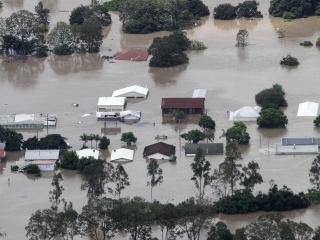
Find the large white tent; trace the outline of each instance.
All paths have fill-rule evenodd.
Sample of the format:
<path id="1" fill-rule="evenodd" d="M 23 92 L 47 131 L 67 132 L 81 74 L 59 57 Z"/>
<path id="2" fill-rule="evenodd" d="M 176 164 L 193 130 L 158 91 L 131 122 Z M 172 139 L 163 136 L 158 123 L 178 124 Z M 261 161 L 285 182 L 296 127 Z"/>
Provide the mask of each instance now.
<path id="1" fill-rule="evenodd" d="M 314 102 L 302 102 L 304 103 L 300 103 L 299 106 L 297 114 L 297 116 L 302 117 L 315 117 L 319 114 L 318 113 L 319 104 Z"/>
<path id="2" fill-rule="evenodd" d="M 129 149 L 125 148 L 118 148 L 120 149 L 116 149 L 112 150 L 111 155 L 111 161 L 122 162 L 133 161 L 134 155 L 134 150 Z"/>
<path id="3" fill-rule="evenodd" d="M 229 115 L 229 120 L 232 121 L 256 121 L 256 120 L 260 115 L 261 107 L 256 106 L 256 107 L 245 106 L 233 112 L 230 112 Z"/>

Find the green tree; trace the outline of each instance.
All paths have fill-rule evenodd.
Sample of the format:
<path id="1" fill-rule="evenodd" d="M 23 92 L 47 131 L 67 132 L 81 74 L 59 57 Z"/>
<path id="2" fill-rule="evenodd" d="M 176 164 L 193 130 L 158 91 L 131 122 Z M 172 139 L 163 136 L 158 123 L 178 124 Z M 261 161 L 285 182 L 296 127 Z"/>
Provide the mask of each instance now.
<path id="1" fill-rule="evenodd" d="M 221 4 L 214 8 L 213 13 L 215 19 L 224 20 L 231 20 L 236 18 L 236 7 L 235 7 L 229 3 L 223 3 L 225 4 Z"/>
<path id="2" fill-rule="evenodd" d="M 123 133 L 121 137 L 121 141 L 126 143 L 129 146 L 133 144 L 131 143 L 136 143 L 137 139 L 132 132 L 125 132 L 127 133 Z"/>
<path id="3" fill-rule="evenodd" d="M 174 117 L 176 122 L 178 123 L 186 117 L 186 115 L 184 111 L 178 110 L 176 111 L 174 111 L 173 114 Z"/>
<path id="4" fill-rule="evenodd" d="M 248 45 L 248 39 L 247 41 L 249 34 L 249 32 L 245 29 L 240 29 L 237 34 L 236 37 L 236 46 L 239 47 L 244 47 Z"/>
<path id="5" fill-rule="evenodd" d="M 257 162 L 252 161 L 247 164 L 249 165 L 242 168 L 241 179 L 240 185 L 244 186 L 246 190 L 248 190 L 252 192 L 253 189 L 256 184 L 261 184 L 263 181 L 263 179 L 261 175 L 258 171 L 260 168 Z"/>
<path id="6" fill-rule="evenodd" d="M 289 54 L 285 57 L 283 57 L 283 58 L 280 62 L 281 65 L 287 66 L 294 67 L 299 65 L 299 63 L 298 59 L 294 57 Z"/>
<path id="7" fill-rule="evenodd" d="M 64 137 L 63 137 L 59 134 L 50 134 L 45 137 L 41 138 L 40 137 L 39 144 L 39 148 L 42 149 L 67 149 L 69 148 L 67 143 L 66 142 Z"/>
<path id="8" fill-rule="evenodd" d="M 76 170 L 78 168 L 79 160 L 79 159 L 75 151 L 65 151 L 62 153 L 62 157 L 60 163 L 60 167 L 65 169 Z"/>
<path id="9" fill-rule="evenodd" d="M 212 180 L 212 178 L 210 174 L 211 169 L 211 165 L 210 162 L 206 160 L 204 155 L 201 149 L 199 148 L 198 147 L 193 163 L 191 163 L 191 167 L 193 172 L 193 175 L 191 179 L 194 183 L 198 192 L 198 197 L 200 201 L 204 198 L 205 194 L 205 190 L 207 186 L 209 186 Z"/>
<path id="10" fill-rule="evenodd" d="M 206 136 L 204 133 L 199 130 L 190 130 L 189 132 L 182 134 L 181 135 L 182 138 L 189 142 L 198 143 L 200 141 L 204 140 Z"/>
<path id="11" fill-rule="evenodd" d="M 60 231 L 61 231 L 60 235 L 62 235 L 63 239 L 70 240 L 68 239 L 73 240 L 75 236 L 79 234 L 80 233 L 79 226 L 78 217 L 79 215 L 76 210 L 75 211 L 71 202 L 69 203 L 65 203 L 64 208 L 62 212 L 59 212 L 60 222 L 62 223 L 60 226 Z"/>
<path id="12" fill-rule="evenodd" d="M 63 178 L 61 174 L 62 173 L 55 173 L 52 179 L 52 181 L 51 185 L 53 188 L 49 193 L 49 199 L 52 205 L 52 209 L 57 209 L 61 201 L 61 197 L 64 190 L 64 188 L 61 184 L 62 180 L 63 182 Z M 62 201 L 64 201 L 63 198 Z"/>
<path id="13" fill-rule="evenodd" d="M 288 120 L 284 113 L 278 109 L 274 108 L 265 108 L 261 110 L 260 116 L 257 120 L 257 123 L 260 128 L 285 128 L 288 123 Z"/>
<path id="14" fill-rule="evenodd" d="M 31 138 L 26 139 L 28 140 L 23 141 L 22 145 L 22 149 L 26 149 L 30 150 L 39 149 L 39 139 L 35 136 Z"/>
<path id="15" fill-rule="evenodd" d="M 320 155 L 319 155 L 313 160 L 312 165 L 309 172 L 309 179 L 311 183 L 316 191 L 320 191 Z"/>
<path id="16" fill-rule="evenodd" d="M 131 186 L 130 185 L 129 177 L 124 167 L 120 164 L 118 164 L 116 168 L 114 170 L 112 174 L 112 178 L 114 183 L 115 183 L 115 189 L 111 191 L 116 196 L 117 196 L 119 200 L 121 197 L 121 193 L 127 186 Z"/>
<path id="17" fill-rule="evenodd" d="M 108 147 L 110 144 L 110 140 L 105 136 L 103 136 L 100 140 L 99 145 L 99 149 L 102 150 L 108 149 Z"/>
<path id="18" fill-rule="evenodd" d="M 261 106 L 264 107 L 268 107 L 272 106 L 279 107 L 287 107 L 287 102 L 285 99 L 285 93 L 281 85 L 277 84 L 276 84 L 271 88 L 265 89 L 258 93 L 255 97 L 256 103 Z"/>
<path id="19" fill-rule="evenodd" d="M 0 126 L 0 142 L 5 142 L 6 144 L 5 149 L 8 151 L 18 151 L 21 149 L 21 145 L 23 141 L 23 135 L 15 131 L 10 129 L 4 128 Z"/>
<path id="20" fill-rule="evenodd" d="M 315 127 L 320 127 L 320 115 L 316 117 L 313 122 Z"/>
<path id="21" fill-rule="evenodd" d="M 47 37 L 47 41 L 50 47 L 53 48 L 54 53 L 60 55 L 69 55 L 73 53 L 75 46 L 75 40 L 74 35 L 71 29 L 70 25 L 69 25 L 64 22 L 58 22 L 55 27 L 51 30 Z"/>
<path id="22" fill-rule="evenodd" d="M 162 170 L 155 159 L 151 159 L 148 165 L 147 166 L 147 173 L 148 177 L 150 177 L 149 181 L 147 183 L 148 186 L 150 186 L 150 192 L 151 200 L 152 202 L 153 196 L 153 188 L 158 185 L 160 185 L 163 181 L 163 172 Z"/>
<path id="23" fill-rule="evenodd" d="M 234 122 L 234 125 L 226 131 L 225 135 L 226 137 L 227 142 L 231 142 L 234 141 L 239 144 L 249 144 L 250 139 L 250 135 L 247 133 L 247 129 L 246 125 L 242 122 Z"/>
<path id="24" fill-rule="evenodd" d="M 216 124 L 214 120 L 209 116 L 207 115 L 202 115 L 199 120 L 199 121 L 198 125 L 205 131 L 215 130 Z"/>
<path id="25" fill-rule="evenodd" d="M 208 235 L 207 240 L 233 240 L 233 236 L 232 234 L 226 225 L 226 224 L 220 221 L 219 222 L 212 226 L 211 227 L 208 233 Z"/>
<path id="26" fill-rule="evenodd" d="M 50 10 L 46 8 L 44 8 L 43 4 L 41 1 L 35 6 L 36 20 L 38 24 L 38 30 L 42 30 L 41 29 L 45 32 L 47 32 L 49 27 L 49 14 Z"/>
<path id="27" fill-rule="evenodd" d="M 80 137 L 80 140 L 83 141 L 83 147 L 86 148 L 87 148 L 87 146 L 88 138 L 89 138 L 87 134 L 83 133 Z"/>

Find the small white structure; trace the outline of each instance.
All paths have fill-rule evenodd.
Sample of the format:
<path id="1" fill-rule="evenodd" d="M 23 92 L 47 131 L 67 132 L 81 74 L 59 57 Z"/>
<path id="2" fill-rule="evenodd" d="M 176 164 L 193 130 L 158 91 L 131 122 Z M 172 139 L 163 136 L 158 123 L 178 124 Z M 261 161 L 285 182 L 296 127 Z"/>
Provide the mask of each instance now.
<path id="1" fill-rule="evenodd" d="M 192 98 L 206 98 L 206 96 L 207 90 L 205 89 L 195 89 L 193 93 Z"/>
<path id="2" fill-rule="evenodd" d="M 56 161 L 50 160 L 45 161 L 39 160 L 35 161 L 33 161 L 29 164 L 39 165 L 38 166 L 41 172 L 42 171 L 54 171 L 55 169 L 55 167 Z"/>
<path id="3" fill-rule="evenodd" d="M 134 150 L 129 149 L 125 148 L 119 148 L 121 149 L 116 149 L 112 150 L 111 155 L 111 161 L 122 162 L 124 162 L 133 161 L 134 155 Z"/>
<path id="4" fill-rule="evenodd" d="M 145 98 L 148 96 L 148 92 L 149 92 L 148 88 L 143 87 L 138 85 L 134 85 L 132 86 L 131 86 L 117 90 L 114 91 L 112 95 L 112 97 L 119 97 L 136 98 Z"/>
<path id="5" fill-rule="evenodd" d="M 297 114 L 297 116 L 302 117 L 314 117 L 318 116 L 318 112 L 319 104 L 314 102 L 302 102 L 304 103 L 300 103 L 299 106 Z"/>
<path id="6" fill-rule="evenodd" d="M 229 115 L 229 120 L 232 121 L 256 121 L 257 119 L 260 115 L 261 107 L 256 106 L 256 107 L 245 106 L 233 112 L 230 112 Z"/>
<path id="7" fill-rule="evenodd" d="M 118 118 L 120 112 L 125 110 L 126 100 L 126 98 L 124 97 L 100 97 L 98 101 L 97 108 L 96 117 L 99 118 L 105 118 L 105 117 L 109 118 L 111 117 Z"/>
<path id="8" fill-rule="evenodd" d="M 76 153 L 79 159 L 84 158 L 93 158 L 97 160 L 99 158 L 99 154 L 100 154 L 99 150 L 87 148 L 86 148 L 84 149 L 83 149 L 76 151 Z"/>
<path id="9" fill-rule="evenodd" d="M 119 117 L 120 121 L 126 122 L 130 122 L 139 121 L 141 117 L 141 112 L 139 111 L 126 110 L 128 111 L 124 111 L 120 112 L 120 113 Z"/>
<path id="10" fill-rule="evenodd" d="M 317 145 L 286 145 L 276 144 L 276 154 L 279 155 L 301 155 L 314 154 L 318 154 L 319 152 L 319 146 Z"/>

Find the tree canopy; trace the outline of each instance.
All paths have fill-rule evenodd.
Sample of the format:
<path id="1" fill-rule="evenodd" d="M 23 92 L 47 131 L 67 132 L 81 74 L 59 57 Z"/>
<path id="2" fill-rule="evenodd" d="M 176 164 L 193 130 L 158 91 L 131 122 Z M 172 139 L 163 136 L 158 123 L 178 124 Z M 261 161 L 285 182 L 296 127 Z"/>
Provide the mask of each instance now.
<path id="1" fill-rule="evenodd" d="M 214 8 L 213 13 L 213 15 L 215 19 L 226 20 L 230 20 L 243 17 L 246 18 L 259 18 L 263 17 L 261 13 L 258 9 L 259 4 L 257 1 L 253 0 L 247 0 L 235 6 L 234 6 L 229 3 L 225 3 L 221 4 Z"/>

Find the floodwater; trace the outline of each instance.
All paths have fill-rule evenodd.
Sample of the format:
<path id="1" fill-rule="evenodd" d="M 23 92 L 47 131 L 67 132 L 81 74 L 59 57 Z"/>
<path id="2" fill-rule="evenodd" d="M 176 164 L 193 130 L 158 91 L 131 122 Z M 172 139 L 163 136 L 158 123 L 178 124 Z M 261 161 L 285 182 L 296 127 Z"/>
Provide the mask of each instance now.
<path id="1" fill-rule="evenodd" d="M 129 102 L 127 109 L 140 110 L 144 113 L 140 123 L 131 125 L 108 123 L 109 128 L 119 128 L 118 133 L 108 134 L 111 141 L 110 149 L 121 147 L 120 132 L 133 131 L 138 139 L 134 162 L 124 165 L 130 177 L 131 186 L 123 192 L 123 196 L 140 196 L 149 199 L 149 190 L 146 185 L 147 181 L 146 162 L 142 156 L 143 147 L 154 142 L 154 137 L 158 134 L 166 134 L 168 138 L 167 142 L 177 146 L 177 163 L 164 162 L 160 164 L 164 172 L 164 182 L 154 190 L 154 197 L 163 202 L 178 202 L 195 195 L 190 164 L 193 158 L 185 158 L 183 149 L 184 141 L 179 139 L 179 132 L 189 131 L 197 126 L 191 123 L 184 123 L 179 127 L 174 124 L 163 124 L 160 107 L 161 98 L 191 96 L 194 88 L 204 88 L 208 90 L 206 105 L 207 111 L 217 122 L 216 142 L 225 141 L 219 138 L 223 130 L 233 125 L 227 121 L 227 110 L 235 110 L 246 105 L 254 106 L 254 95 L 259 91 L 276 83 L 284 85 L 289 106 L 285 111 L 290 121 L 286 130 L 258 130 L 255 123 L 248 124 L 248 130 L 251 136 L 251 145 L 243 149 L 243 163 L 253 160 L 259 163 L 265 183 L 258 186 L 256 190 L 267 190 L 271 179 L 280 185 L 286 185 L 296 191 L 304 191 L 309 188 L 308 171 L 314 156 L 275 156 L 272 151 L 273 145 L 285 136 L 297 137 L 312 136 L 319 136 L 319 132 L 313 127 L 313 118 L 300 118 L 296 116 L 298 104 L 305 101 L 319 102 L 320 83 L 319 58 L 320 51 L 316 48 L 304 48 L 299 46 L 300 41 L 309 40 L 314 42 L 320 34 L 320 18 L 315 17 L 289 22 L 269 17 L 267 13 L 269 1 L 261 1 L 261 8 L 266 18 L 258 20 L 215 21 L 210 17 L 203 20 L 202 24 L 188 31 L 189 38 L 203 41 L 208 47 L 204 52 L 188 52 L 190 61 L 189 65 L 166 69 L 150 69 L 147 62 L 133 62 L 119 61 L 112 63 L 102 60 L 101 55 L 111 55 L 119 50 L 134 47 L 148 47 L 155 36 L 167 34 L 161 33 L 142 35 L 129 35 L 121 32 L 121 25 L 116 14 L 112 14 L 113 25 L 105 31 L 105 38 L 100 54 L 75 55 L 66 57 L 51 56 L 43 60 L 31 58 L 15 62 L 0 61 L 0 114 L 21 113 L 53 113 L 58 115 L 58 125 L 56 129 L 49 129 L 49 133 L 61 133 L 76 150 L 82 145 L 78 137 L 83 133 L 100 133 L 104 122 L 98 122 L 94 117 L 98 96 L 110 96 L 113 90 L 134 84 L 146 86 L 151 90 L 148 100 Z M 14 240 L 26 238 L 24 228 L 30 215 L 37 209 L 47 207 L 51 178 L 50 174 L 34 179 L 24 175 L 10 172 L 10 165 L 20 158 L 21 154 L 14 153 L 9 155 L 7 160 L 0 164 L 0 229 L 7 233 L 6 239 Z M 80 191 L 81 177 L 73 172 L 63 170 L 65 191 L 63 197 L 72 202 L 79 210 L 86 200 L 85 192 Z M 67 21 L 70 10 L 77 5 L 90 3 L 88 0 L 44 0 L 45 5 L 52 10 L 51 17 L 52 26 L 58 21 Z M 284 215 L 296 220 L 303 220 L 315 228 L 320 217 L 320 207 L 316 206 L 306 210 L 293 211 Z M 0 15 L 5 17 L 20 9 L 32 10 L 37 0 L 4 0 L 4 6 Z M 233 229 L 242 226 L 255 218 L 257 214 L 232 216 L 219 216 Z M 235 44 L 235 35 L 240 28 L 248 28 L 250 45 L 244 49 L 236 49 Z M 279 64 L 280 59 L 289 53 L 299 58 L 301 65 L 294 69 L 282 68 Z M 208 157 L 214 169 L 223 160 L 223 156 Z M 26 138 L 37 134 L 41 137 L 46 134 L 46 130 L 38 132 L 23 132 Z M 286 38 L 278 39 L 277 29 L 285 30 Z M 221 1 L 205 1 L 211 9 Z M 85 118 L 80 117 L 87 113 L 93 114 Z M 212 197 L 212 192 L 208 188 L 207 195 Z M 72 103 L 78 103 L 79 107 L 72 107 Z M 105 153 L 108 159 L 109 153 Z"/>

